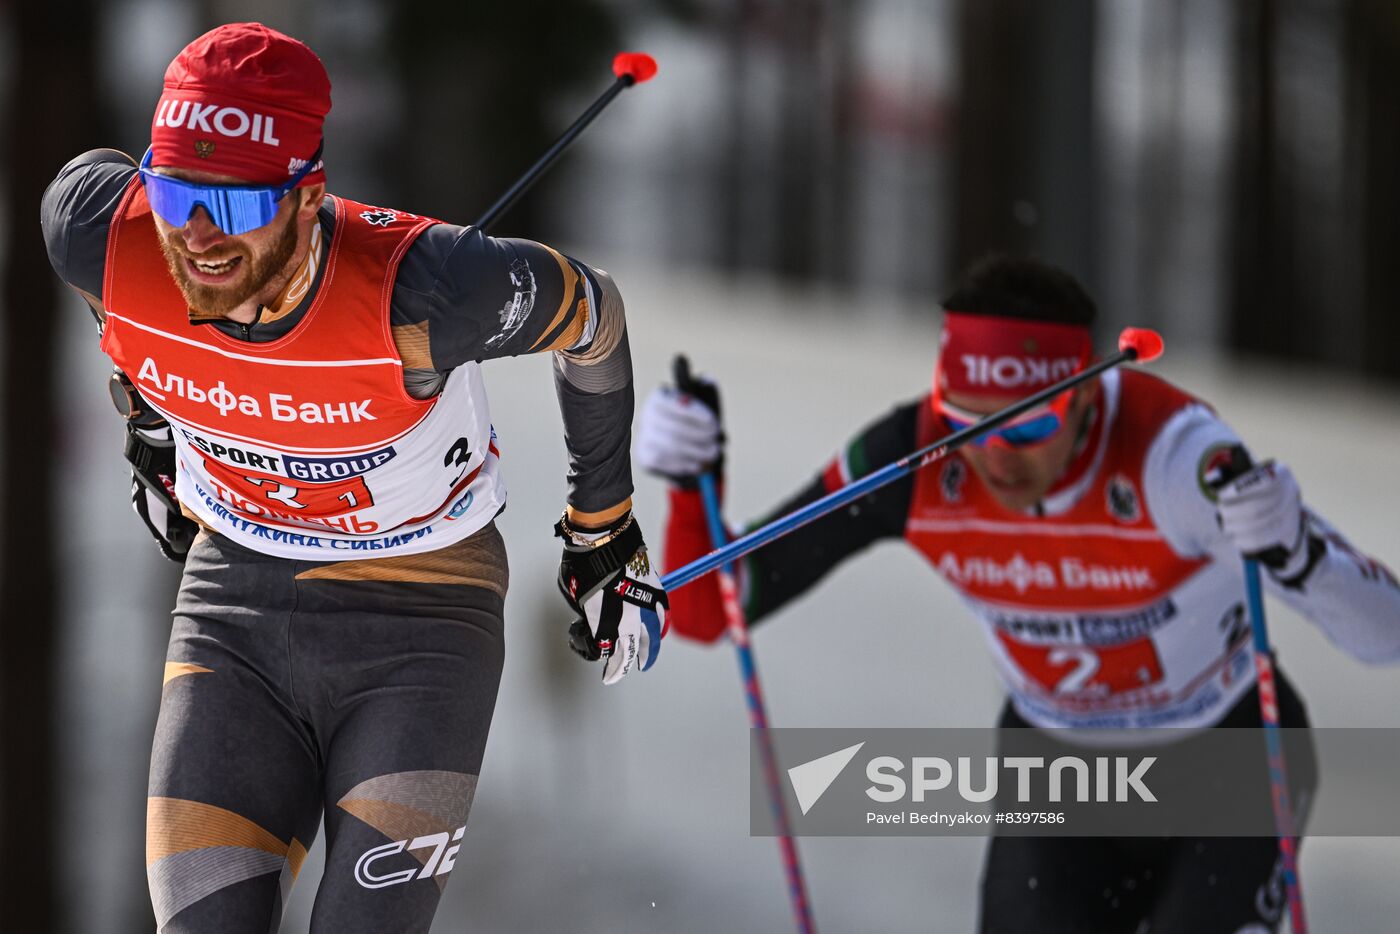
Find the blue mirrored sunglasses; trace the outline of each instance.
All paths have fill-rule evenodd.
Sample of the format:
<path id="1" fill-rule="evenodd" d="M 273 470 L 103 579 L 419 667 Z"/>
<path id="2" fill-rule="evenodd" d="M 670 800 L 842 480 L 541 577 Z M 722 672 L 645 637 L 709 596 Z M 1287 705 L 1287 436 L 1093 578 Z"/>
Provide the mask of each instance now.
<path id="1" fill-rule="evenodd" d="M 1052 409 L 1045 408 L 1033 412 L 1005 426 L 987 433 L 972 442 L 983 448 L 995 437 L 1010 447 L 1023 447 L 1041 443 L 1048 440 L 1058 432 L 1063 423 L 1061 416 Z M 960 431 L 976 423 L 980 418 L 970 413 L 964 413 L 944 403 L 939 406 L 939 413 L 951 430 Z"/>
<path id="2" fill-rule="evenodd" d="M 301 182 L 320 162 L 322 146 L 318 145 L 317 150 L 298 172 L 279 186 L 241 186 L 192 183 L 157 173 L 150 168 L 152 150 L 148 148 L 140 164 L 139 171 L 149 203 L 156 214 L 173 227 L 184 227 L 197 206 L 203 207 L 216 227 L 230 236 L 240 235 L 268 224 L 276 215 L 278 202 Z"/>

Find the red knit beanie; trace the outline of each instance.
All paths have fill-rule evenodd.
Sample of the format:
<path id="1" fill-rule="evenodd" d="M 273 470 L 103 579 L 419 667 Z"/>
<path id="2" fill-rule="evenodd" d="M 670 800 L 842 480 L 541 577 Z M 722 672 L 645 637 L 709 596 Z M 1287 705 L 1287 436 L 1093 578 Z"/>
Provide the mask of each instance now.
<path id="1" fill-rule="evenodd" d="M 196 169 L 229 175 L 257 184 L 280 184 L 300 170 L 321 144 L 324 119 L 331 106 L 329 78 L 321 61 L 305 44 L 257 22 L 222 25 L 196 39 L 180 52 L 166 70 L 163 90 L 152 123 L 152 165 Z M 325 181 L 320 164 L 300 182 L 303 186 Z"/>

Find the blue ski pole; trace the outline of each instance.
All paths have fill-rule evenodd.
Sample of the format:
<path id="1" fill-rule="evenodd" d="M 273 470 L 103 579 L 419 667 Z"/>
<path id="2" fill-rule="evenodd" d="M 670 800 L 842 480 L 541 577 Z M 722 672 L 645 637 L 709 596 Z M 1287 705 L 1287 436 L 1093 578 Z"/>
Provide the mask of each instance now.
<path id="1" fill-rule="evenodd" d="M 1247 600 L 1249 606 L 1259 698 L 1266 742 L 1271 793 L 1293 934 L 1308 934 L 1297 862 L 1297 838 L 1293 818 L 1283 746 L 1275 679 L 1264 611 L 1259 564 L 1257 560 L 1245 558 L 1244 565 Z"/>
<path id="2" fill-rule="evenodd" d="M 796 928 L 799 934 L 813 934 L 815 928 L 799 856 L 784 802 L 775 751 L 768 730 L 768 717 L 738 590 L 735 568 L 731 562 L 719 567 L 718 580 L 728 635 L 735 648 L 743 681 L 751 726 L 755 732 L 769 795 L 769 803 L 778 837 Z M 698 477 L 712 546 L 719 548 L 726 544 L 728 535 L 723 521 L 714 473 L 707 473 Z M 684 356 L 677 356 L 674 365 L 674 375 L 677 388 L 691 394 L 692 380 L 688 362 Z"/>

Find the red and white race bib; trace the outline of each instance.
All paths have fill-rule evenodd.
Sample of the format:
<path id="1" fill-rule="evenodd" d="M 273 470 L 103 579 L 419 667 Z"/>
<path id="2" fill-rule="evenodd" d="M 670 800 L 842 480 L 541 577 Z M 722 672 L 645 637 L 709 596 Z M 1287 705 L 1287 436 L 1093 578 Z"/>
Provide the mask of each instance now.
<path id="1" fill-rule="evenodd" d="M 108 312 L 101 346 L 172 426 L 178 453 L 177 498 L 206 524 L 251 549 L 287 558 L 330 560 L 422 552 L 450 545 L 489 523 L 504 504 L 505 495 L 480 369 L 473 363 L 454 370 L 437 399 L 413 400 L 403 388 L 403 366 L 389 327 L 389 300 L 399 259 L 431 220 L 336 199 L 336 224 L 320 289 L 301 321 L 286 336 L 264 344 L 238 341 L 209 326 L 189 324 L 187 306 L 166 269 L 141 185 L 133 183 L 118 210 L 110 235 L 104 296 Z"/>

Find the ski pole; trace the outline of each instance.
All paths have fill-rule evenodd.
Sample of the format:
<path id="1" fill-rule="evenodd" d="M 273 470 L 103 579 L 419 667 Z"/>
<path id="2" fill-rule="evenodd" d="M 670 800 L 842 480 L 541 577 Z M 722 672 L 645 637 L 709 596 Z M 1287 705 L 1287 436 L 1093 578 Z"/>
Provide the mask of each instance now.
<path id="1" fill-rule="evenodd" d="M 626 88 L 650 80 L 657 72 L 656 60 L 644 53 L 623 53 L 615 55 L 612 66 L 616 79 L 551 146 L 474 224 L 479 229 L 484 230 L 492 224 L 522 196 L 612 100 Z"/>
<path id="2" fill-rule="evenodd" d="M 1293 934 L 1308 934 L 1297 862 L 1297 835 L 1292 809 L 1282 735 L 1275 676 L 1264 608 L 1259 561 L 1256 557 L 1244 557 L 1243 562 L 1247 605 L 1250 617 L 1253 655 L 1261 715 L 1265 736 L 1270 787 L 1291 923 Z M 1212 485 L 1218 486 L 1254 467 L 1247 451 L 1241 444 L 1230 449 L 1228 461 L 1211 480 Z"/>
<path id="3" fill-rule="evenodd" d="M 725 563 L 719 567 L 718 581 L 728 634 L 735 648 L 743 681 L 751 726 L 755 732 L 769 795 L 769 804 L 777 833 L 796 929 L 801 934 L 813 934 L 815 928 L 799 856 L 784 802 L 775 752 L 768 730 L 768 717 L 741 603 L 733 564 Z M 728 539 L 722 516 L 714 473 L 706 473 L 698 477 L 711 541 L 715 549 L 724 546 Z M 687 358 L 678 355 L 674 363 L 674 376 L 677 388 L 688 394 L 693 383 Z"/>
<path id="4" fill-rule="evenodd" d="M 1120 335 L 1116 352 L 1047 388 L 1014 403 L 970 426 L 903 457 L 893 463 L 743 536 L 664 576 L 660 583 L 668 591 L 684 585 L 724 564 L 729 563 L 782 536 L 838 509 L 902 476 L 936 461 L 1025 412 L 1123 363 L 1136 360 L 1146 362 L 1160 356 L 1164 347 L 1161 336 L 1149 329 L 1127 328 Z"/>
<path id="5" fill-rule="evenodd" d="M 1292 934 L 1308 934 L 1297 862 L 1297 837 L 1292 812 L 1282 738 L 1275 680 L 1263 604 L 1259 563 L 1256 559 L 1244 558 L 1244 566 L 1247 600 L 1249 607 L 1261 716 L 1264 726 L 1270 784 L 1292 930 Z"/>

